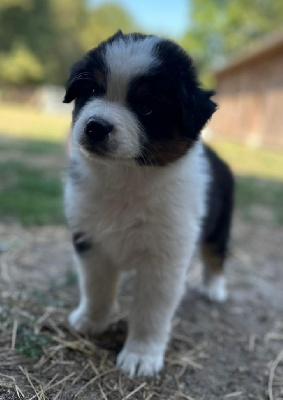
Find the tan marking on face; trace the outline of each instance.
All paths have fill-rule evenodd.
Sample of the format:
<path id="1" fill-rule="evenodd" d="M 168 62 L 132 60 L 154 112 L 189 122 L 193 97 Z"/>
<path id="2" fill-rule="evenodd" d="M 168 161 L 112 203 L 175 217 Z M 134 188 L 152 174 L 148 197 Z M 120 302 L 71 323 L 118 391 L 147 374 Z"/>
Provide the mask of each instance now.
<path id="1" fill-rule="evenodd" d="M 151 165 L 164 166 L 172 162 L 176 161 L 180 158 L 185 155 L 188 150 L 194 142 L 189 138 L 182 136 L 176 131 L 172 139 L 164 141 L 159 141 L 144 143 L 143 146 L 143 150 L 142 161 L 147 165 Z"/>

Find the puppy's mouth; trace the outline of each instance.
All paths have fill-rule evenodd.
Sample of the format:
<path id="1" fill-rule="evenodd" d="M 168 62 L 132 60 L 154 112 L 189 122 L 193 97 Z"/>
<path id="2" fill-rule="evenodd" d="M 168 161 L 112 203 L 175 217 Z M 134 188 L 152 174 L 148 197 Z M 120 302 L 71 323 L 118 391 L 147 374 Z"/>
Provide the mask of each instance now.
<path id="1" fill-rule="evenodd" d="M 119 156 L 117 152 L 117 147 L 118 146 L 113 143 L 108 143 L 108 141 L 97 143 L 95 144 L 90 142 L 84 138 L 80 140 L 79 145 L 79 149 L 87 158 L 99 160 L 114 160 L 119 161 L 119 160 L 123 161 L 124 157 Z"/>
<path id="2" fill-rule="evenodd" d="M 85 140 L 81 140 L 79 144 L 80 150 L 85 154 L 86 152 L 88 156 L 96 156 L 104 158 L 108 156 L 109 158 L 110 154 L 108 147 L 106 143 L 100 143 L 99 145 L 90 143 L 89 142 Z"/>
<path id="3" fill-rule="evenodd" d="M 79 143 L 79 151 L 88 159 L 96 162 L 111 163 L 127 166 L 137 166 L 136 158 L 127 158 L 119 156 L 115 150 L 116 149 L 102 148 L 97 146 L 93 146 L 86 143 Z"/>

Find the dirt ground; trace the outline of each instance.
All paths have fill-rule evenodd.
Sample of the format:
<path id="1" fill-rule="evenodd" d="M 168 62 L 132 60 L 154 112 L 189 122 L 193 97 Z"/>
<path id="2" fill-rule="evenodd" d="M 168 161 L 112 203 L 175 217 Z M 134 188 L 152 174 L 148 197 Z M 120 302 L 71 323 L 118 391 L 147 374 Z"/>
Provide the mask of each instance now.
<path id="1" fill-rule="evenodd" d="M 139 379 L 131 380 L 115 369 L 115 358 L 125 336 L 125 326 L 122 322 L 116 326 L 115 341 L 112 335 L 99 338 L 82 338 L 68 328 L 66 317 L 77 301 L 77 287 L 71 259 L 71 250 L 68 231 L 63 227 L 23 228 L 17 225 L 0 225 L 0 270 L 1 274 L 0 291 L 1 300 L 0 319 L 0 400 L 25 399 L 47 400 L 54 399 L 120 400 L 125 399 L 170 399 L 207 400 L 232 399 L 283 400 L 283 230 L 268 224 L 261 225 L 241 220 L 237 215 L 235 219 L 230 258 L 227 265 L 230 293 L 228 302 L 221 305 L 211 304 L 202 298 L 196 289 L 200 278 L 200 265 L 196 259 L 189 275 L 189 288 L 175 317 L 172 338 L 166 357 L 166 364 L 163 372 L 154 379 Z M 126 277 L 121 292 L 121 313 L 117 318 L 124 320 L 131 297 L 130 288 L 131 277 Z"/>

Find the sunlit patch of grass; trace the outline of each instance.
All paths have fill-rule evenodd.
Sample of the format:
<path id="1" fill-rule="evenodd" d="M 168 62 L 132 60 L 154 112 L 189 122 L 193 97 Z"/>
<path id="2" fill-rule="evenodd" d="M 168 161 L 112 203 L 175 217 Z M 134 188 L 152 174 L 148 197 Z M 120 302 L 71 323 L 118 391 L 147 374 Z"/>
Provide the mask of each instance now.
<path id="1" fill-rule="evenodd" d="M 223 139 L 209 141 L 210 146 L 216 150 L 221 157 L 228 162 L 234 172 L 240 175 L 249 175 L 261 178 L 266 178 L 283 181 L 283 152 L 279 150 L 278 151 L 261 148 L 253 148 L 243 144 L 237 143 Z"/>
<path id="2" fill-rule="evenodd" d="M 283 191 L 283 157 L 282 152 L 274 150 L 259 148 L 253 148 L 246 145 L 223 139 L 209 141 L 209 144 L 230 166 L 236 177 L 236 208 L 244 218 L 255 221 L 260 222 L 276 224 L 283 224 L 283 209 L 282 205 Z"/>
<path id="3" fill-rule="evenodd" d="M 71 115 L 58 115 L 48 114 L 36 109 L 35 108 L 21 105 L 16 105 L 5 103 L 0 103 L 0 133 L 13 137 L 24 138 L 38 140 L 61 141 L 65 140 L 70 129 L 71 119 Z"/>

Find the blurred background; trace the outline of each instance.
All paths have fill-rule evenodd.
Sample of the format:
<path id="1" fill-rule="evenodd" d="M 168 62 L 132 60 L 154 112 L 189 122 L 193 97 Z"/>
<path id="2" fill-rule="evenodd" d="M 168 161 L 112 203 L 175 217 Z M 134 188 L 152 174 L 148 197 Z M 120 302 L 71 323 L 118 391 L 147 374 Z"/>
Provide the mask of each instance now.
<path id="1" fill-rule="evenodd" d="M 283 398 L 283 366 L 275 373 L 274 366 L 282 355 L 283 323 L 282 307 L 283 209 L 283 0 L 118 0 L 110 2 L 102 0 L 0 0 L 0 345 L 1 349 L 0 398 L 81 399 L 77 396 L 86 386 L 94 392 L 92 399 L 119 398 L 201 399 L 240 398 L 267 399 L 266 392 L 269 373 L 274 375 L 274 392 L 268 398 Z M 188 51 L 194 60 L 203 86 L 216 89 L 219 108 L 203 133 L 203 137 L 229 163 L 236 176 L 236 207 L 230 253 L 227 268 L 231 297 L 225 305 L 218 306 L 199 301 L 191 302 L 198 293 L 190 290 L 174 321 L 174 339 L 166 362 L 165 377 L 158 381 L 139 384 L 120 375 L 103 376 L 113 370 L 115 357 L 70 332 L 67 323 L 67 313 L 76 306 L 78 298 L 76 279 L 73 268 L 70 234 L 66 227 L 63 208 L 62 192 L 72 105 L 62 103 L 70 65 L 91 48 L 118 30 L 160 34 L 176 41 Z M 196 262 L 190 271 L 189 282 L 194 287 L 198 285 L 201 275 L 200 265 Z M 122 297 L 122 304 L 127 305 L 131 299 L 126 290 Z"/>
<path id="2" fill-rule="evenodd" d="M 210 142 L 230 164 L 237 175 L 237 210 L 248 218 L 275 224 L 283 224 L 282 196 L 283 164 L 282 150 L 283 144 L 283 2 L 276 0 L 237 0 L 233 1 L 183 0 L 145 0 L 141 1 L 119 0 L 109 2 L 102 0 L 1 0 L 0 8 L 0 217 L 3 222 L 18 222 L 25 225 L 37 225 L 63 222 L 61 178 L 64 162 L 65 145 L 70 125 L 71 106 L 61 103 L 70 65 L 88 50 L 121 28 L 124 32 L 137 31 L 159 34 L 177 41 L 189 52 L 195 61 L 202 85 L 217 90 L 216 100 L 221 106 L 203 133 L 206 140 Z"/>

